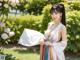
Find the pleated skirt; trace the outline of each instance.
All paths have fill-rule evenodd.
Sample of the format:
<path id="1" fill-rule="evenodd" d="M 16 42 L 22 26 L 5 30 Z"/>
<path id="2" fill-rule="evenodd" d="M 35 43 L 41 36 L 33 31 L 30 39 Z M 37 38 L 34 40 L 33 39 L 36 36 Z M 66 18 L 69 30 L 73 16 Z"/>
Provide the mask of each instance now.
<path id="1" fill-rule="evenodd" d="M 52 47 L 50 46 L 41 45 L 40 48 L 40 60 L 53 60 L 53 56 Z"/>

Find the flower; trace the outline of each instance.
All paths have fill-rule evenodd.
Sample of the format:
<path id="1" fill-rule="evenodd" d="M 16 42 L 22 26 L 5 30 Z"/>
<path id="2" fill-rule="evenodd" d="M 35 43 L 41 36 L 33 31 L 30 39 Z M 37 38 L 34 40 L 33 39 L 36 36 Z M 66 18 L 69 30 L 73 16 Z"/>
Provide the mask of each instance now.
<path id="1" fill-rule="evenodd" d="M 4 40 L 6 40 L 15 35 L 15 33 L 14 32 L 9 29 L 11 28 L 5 28 L 3 33 L 2 33 L 0 37 Z M 3 24 L 1 21 L 0 24 Z"/>
<path id="2" fill-rule="evenodd" d="M 9 33 L 10 32 L 10 28 L 8 28 L 4 29 L 5 34 L 6 33 Z"/>
<path id="3" fill-rule="evenodd" d="M 1 38 L 5 40 L 10 37 L 5 33 L 3 33 L 2 35 L 1 33 Z"/>
<path id="4" fill-rule="evenodd" d="M 15 4 L 19 4 L 19 0 L 9 0 L 10 3 L 13 7 L 17 5 Z"/>
<path id="5" fill-rule="evenodd" d="M 9 32 L 9 36 L 11 37 L 15 35 L 15 33 L 13 32 Z"/>
<path id="6" fill-rule="evenodd" d="M 8 4 L 4 4 L 4 7 L 7 8 L 9 7 Z"/>
<path id="7" fill-rule="evenodd" d="M 19 0 L 9 0 L 9 2 L 14 3 L 19 3 Z"/>
<path id="8" fill-rule="evenodd" d="M 0 3 L 0 6 L 2 6 L 2 3 Z"/>
<path id="9" fill-rule="evenodd" d="M 4 27 L 5 25 L 5 23 L 1 22 L 0 23 L 0 27 Z"/>
<path id="10" fill-rule="evenodd" d="M 0 0 L 0 2 L 3 2 L 3 0 Z"/>

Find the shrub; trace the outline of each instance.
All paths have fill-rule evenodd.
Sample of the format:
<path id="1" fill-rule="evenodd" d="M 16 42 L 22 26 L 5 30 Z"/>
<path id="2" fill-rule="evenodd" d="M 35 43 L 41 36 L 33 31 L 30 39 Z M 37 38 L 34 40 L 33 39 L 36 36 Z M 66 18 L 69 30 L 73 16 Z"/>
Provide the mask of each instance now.
<path id="1" fill-rule="evenodd" d="M 74 1 L 73 2 L 69 2 L 68 4 L 70 9 L 73 10 L 80 10 L 80 2 Z"/>
<path id="2" fill-rule="evenodd" d="M 48 5 L 46 5 L 43 9 L 42 13 L 43 13 L 42 26 L 42 31 L 43 33 L 45 29 L 46 31 L 48 23 L 51 21 L 50 10 L 52 5 L 50 4 Z"/>
<path id="3" fill-rule="evenodd" d="M 68 45 L 67 49 L 73 52 L 78 52 L 80 49 L 80 11 L 71 11 L 67 12 L 67 23 L 68 37 Z"/>
<path id="4" fill-rule="evenodd" d="M 15 58 L 12 54 L 7 54 L 3 53 L 1 49 L 0 50 L 0 55 L 2 55 L 5 57 L 5 60 L 16 60 L 16 56 Z M 0 57 L 1 57 L 2 56 L 0 56 Z"/>
<path id="5" fill-rule="evenodd" d="M 5 40 L 1 39 L 0 40 L 1 44 L 13 44 L 11 43 L 17 44 L 17 42 L 19 39 L 24 29 L 24 28 L 33 29 L 41 32 L 41 29 L 42 25 L 41 27 L 42 16 L 38 16 L 30 15 L 27 15 L 23 16 L 19 16 L 13 17 L 15 16 L 11 16 L 6 20 L 5 21 L 5 28 L 10 28 L 12 32 L 13 30 L 15 32 L 15 36 L 14 36 L 10 38 Z M 3 33 L 3 29 L 2 31 L 0 33 Z"/>

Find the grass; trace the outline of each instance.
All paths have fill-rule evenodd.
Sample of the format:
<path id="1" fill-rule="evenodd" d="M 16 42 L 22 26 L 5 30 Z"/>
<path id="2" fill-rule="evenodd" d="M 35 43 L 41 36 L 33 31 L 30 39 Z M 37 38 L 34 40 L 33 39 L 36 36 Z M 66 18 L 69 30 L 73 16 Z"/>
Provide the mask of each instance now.
<path id="1" fill-rule="evenodd" d="M 12 49 L 4 49 L 3 53 L 4 51 L 4 53 L 11 54 L 15 57 L 16 57 L 17 60 L 39 60 L 40 57 L 38 53 L 35 53 L 30 51 L 17 49 L 16 50 Z"/>
<path id="2" fill-rule="evenodd" d="M 3 52 L 8 54 L 12 54 L 15 58 L 16 57 L 17 60 L 40 60 L 40 56 L 39 52 L 34 53 L 31 49 L 26 50 L 22 48 L 19 49 L 15 48 L 17 49 L 8 48 L 4 48 Z M 80 60 L 80 56 L 72 55 L 70 55 L 70 54 L 66 56 L 66 60 Z"/>

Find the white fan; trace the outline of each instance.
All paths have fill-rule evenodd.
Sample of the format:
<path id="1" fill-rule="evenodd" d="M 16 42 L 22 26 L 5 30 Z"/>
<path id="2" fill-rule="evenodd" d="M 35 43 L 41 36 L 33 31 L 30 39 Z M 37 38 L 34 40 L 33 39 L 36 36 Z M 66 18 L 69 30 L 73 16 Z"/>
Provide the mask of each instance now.
<path id="1" fill-rule="evenodd" d="M 44 38 L 44 35 L 41 33 L 35 30 L 28 29 L 24 29 L 24 30 L 19 40 L 18 44 L 20 44 L 26 46 L 33 46 L 38 45 L 41 38 Z"/>

